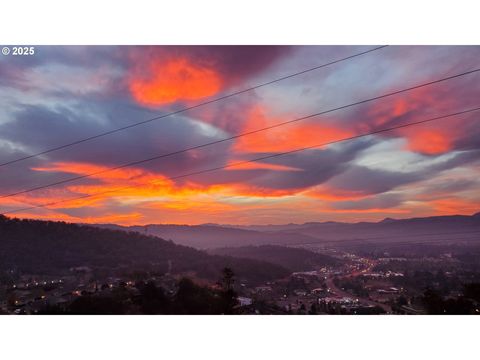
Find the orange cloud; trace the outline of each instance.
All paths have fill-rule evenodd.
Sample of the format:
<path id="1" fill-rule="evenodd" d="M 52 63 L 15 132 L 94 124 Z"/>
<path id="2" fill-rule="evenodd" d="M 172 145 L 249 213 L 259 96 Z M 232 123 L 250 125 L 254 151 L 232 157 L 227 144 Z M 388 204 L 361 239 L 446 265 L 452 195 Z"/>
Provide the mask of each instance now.
<path id="1" fill-rule="evenodd" d="M 182 212 L 185 211 L 198 212 L 212 214 L 217 214 L 223 212 L 236 210 L 236 207 L 234 205 L 217 202 L 215 198 L 213 198 L 209 201 L 203 201 L 193 200 L 189 201 L 179 200 L 156 202 L 148 203 L 143 206 L 144 209 L 165 210 L 170 210 Z"/>
<path id="2" fill-rule="evenodd" d="M 282 152 L 320 144 L 341 139 L 352 135 L 352 132 L 324 123 L 318 118 L 316 123 L 310 123 L 300 122 L 289 125 L 271 129 L 243 137 L 238 139 L 234 146 L 234 151 L 239 152 Z M 269 118 L 260 106 L 256 106 L 248 113 L 245 127 L 242 132 L 254 131 L 261 128 L 271 126 L 284 121 L 287 119 L 275 118 Z"/>
<path id="3" fill-rule="evenodd" d="M 40 194 L 35 192 L 16 199 L 27 201 L 31 204 L 37 204 L 52 202 L 70 197 L 74 198 L 86 194 L 92 194 L 92 197 L 78 199 L 49 206 L 51 208 L 75 208 L 89 206 L 103 206 L 106 199 L 115 198 L 125 202 L 148 202 L 150 198 L 154 201 L 159 198 L 163 198 L 165 202 L 172 201 L 182 201 L 185 207 L 193 205 L 194 197 L 224 194 L 236 194 L 235 185 L 226 185 L 218 184 L 206 186 L 196 184 L 191 182 L 187 182 L 180 185 L 176 184 L 162 175 L 135 168 L 127 168 L 103 173 L 92 176 L 100 183 L 90 184 L 83 184 L 67 183 L 64 188 L 49 189 Z M 85 163 L 79 163 L 59 162 L 49 166 L 33 168 L 37 171 L 48 172 L 52 171 L 83 175 L 104 171 L 107 167 Z"/>
<path id="4" fill-rule="evenodd" d="M 361 191 L 354 191 L 341 189 L 337 189 L 324 185 L 320 185 L 311 190 L 305 191 L 305 195 L 322 200 L 331 201 L 359 200 L 367 197 L 371 195 L 365 193 Z"/>
<path id="5" fill-rule="evenodd" d="M 410 92 L 397 97 L 380 101 L 373 104 L 366 113 L 365 117 L 359 120 L 357 128 L 362 132 L 372 131 L 372 124 L 377 129 L 430 118 L 459 110 L 459 101 L 450 95 L 453 90 L 445 87 L 437 88 L 431 88 L 427 87 Z M 449 151 L 453 148 L 455 140 L 460 136 L 460 129 L 464 128 L 462 118 L 449 118 L 437 123 L 427 124 L 420 127 L 406 128 L 388 133 L 384 136 L 400 136 L 405 138 L 407 142 L 406 150 L 432 155 L 444 153 Z"/>
<path id="6" fill-rule="evenodd" d="M 161 61 L 154 59 L 147 66 L 147 70 L 146 75 L 137 74 L 131 77 L 129 84 L 130 90 L 135 100 L 144 105 L 161 105 L 174 102 L 180 100 L 194 100 L 204 98 L 216 94 L 220 89 L 222 85 L 222 80 L 220 74 L 211 67 L 205 64 L 197 64 L 192 60 L 185 57 L 172 59 Z"/>
<path id="7" fill-rule="evenodd" d="M 380 208 L 360 209 L 337 209 L 329 208 L 325 210 L 329 211 L 327 212 L 338 213 L 374 213 L 395 214 L 405 214 L 410 213 L 410 211 L 405 209 Z"/>
<path id="8" fill-rule="evenodd" d="M 66 188 L 51 190 L 45 191 L 39 194 L 34 193 L 18 195 L 10 199 L 3 199 L 0 203 L 1 206 L 9 206 L 13 207 L 12 211 L 16 208 L 26 208 L 40 206 L 38 207 L 44 206 L 49 209 L 90 207 L 94 207 L 98 208 L 103 206 L 103 201 L 107 198 L 109 194 L 105 194 L 86 198 L 77 198 L 84 195 L 77 193 L 73 193 Z"/>
<path id="9" fill-rule="evenodd" d="M 57 162 L 48 166 L 38 167 L 31 168 L 33 169 L 31 170 L 47 172 L 61 172 L 79 175 L 87 175 L 108 170 L 108 167 L 104 166 L 87 163 L 63 162 Z M 146 172 L 142 170 L 133 168 L 125 168 L 101 173 L 101 174 L 90 176 L 104 181 L 113 180 L 129 179 L 131 178 L 146 174 Z"/>
<path id="10" fill-rule="evenodd" d="M 250 185 L 244 184 L 235 184 L 230 187 L 230 193 L 233 195 L 255 198 L 274 198 L 287 196 L 291 196 L 299 193 L 303 191 L 303 189 L 274 189 L 258 187 Z"/>
<path id="11" fill-rule="evenodd" d="M 479 211 L 480 206 L 478 202 L 476 201 L 469 200 L 456 197 L 449 197 L 451 198 L 446 198 L 432 201 L 427 204 L 433 208 L 437 215 L 444 215 L 467 214 L 471 214 Z"/>
<path id="12" fill-rule="evenodd" d="M 150 184 L 158 186 L 172 186 L 173 182 L 165 178 L 163 175 L 132 167 L 108 171 L 109 167 L 87 163 L 63 162 L 58 162 L 48 166 L 31 168 L 32 170 L 46 172 L 60 172 L 73 174 L 81 176 L 87 175 L 91 178 L 99 180 L 103 183 L 114 184 L 118 185 L 129 184 L 133 186 L 136 184 Z M 89 187 L 98 191 L 103 185 L 66 185 L 73 190 L 78 190 L 81 192 L 82 187 Z"/>
<path id="13" fill-rule="evenodd" d="M 298 168 L 282 165 L 271 164 L 259 162 L 242 163 L 242 160 L 230 161 L 227 166 L 232 166 L 227 168 L 227 170 L 256 170 L 261 169 L 279 171 L 301 171 L 303 170 Z"/>
<path id="14" fill-rule="evenodd" d="M 419 152 L 426 154 L 433 155 L 444 153 L 452 149 L 452 132 L 446 129 L 442 130 L 438 129 L 412 129 L 407 132 L 401 132 L 406 136 L 408 141 L 407 148 L 412 151 Z"/>

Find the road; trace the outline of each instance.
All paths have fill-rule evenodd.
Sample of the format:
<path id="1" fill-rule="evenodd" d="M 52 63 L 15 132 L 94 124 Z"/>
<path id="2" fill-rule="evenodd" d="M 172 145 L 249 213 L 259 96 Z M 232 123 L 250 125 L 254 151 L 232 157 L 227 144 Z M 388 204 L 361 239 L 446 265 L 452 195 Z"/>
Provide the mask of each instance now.
<path id="1" fill-rule="evenodd" d="M 357 299 L 362 303 L 369 305 L 381 307 L 387 314 L 392 312 L 392 308 L 388 305 L 373 301 L 367 298 L 357 296 L 339 288 L 333 283 L 334 276 L 331 276 L 326 279 L 326 284 L 329 290 L 334 292 L 337 296 L 341 297 L 345 297 Z M 368 272 L 373 268 L 373 265 L 368 268 L 363 270 L 359 270 L 351 273 L 340 278 L 350 278 L 355 277 Z"/>

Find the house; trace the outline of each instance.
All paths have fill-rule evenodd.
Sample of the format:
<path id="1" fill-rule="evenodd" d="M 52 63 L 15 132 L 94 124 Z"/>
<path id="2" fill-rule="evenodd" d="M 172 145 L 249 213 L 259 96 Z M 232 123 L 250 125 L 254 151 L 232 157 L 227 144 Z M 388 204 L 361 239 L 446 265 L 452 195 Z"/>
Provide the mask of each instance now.
<path id="1" fill-rule="evenodd" d="M 237 299 L 238 299 L 240 307 L 241 306 L 248 306 L 252 304 L 253 302 L 252 298 L 244 297 L 239 296 Z"/>

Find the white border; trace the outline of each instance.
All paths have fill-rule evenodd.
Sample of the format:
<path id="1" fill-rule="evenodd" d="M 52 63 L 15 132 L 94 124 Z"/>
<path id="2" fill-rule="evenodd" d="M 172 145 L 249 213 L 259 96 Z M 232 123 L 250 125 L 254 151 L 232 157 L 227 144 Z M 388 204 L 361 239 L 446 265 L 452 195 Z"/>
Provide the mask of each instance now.
<path id="1" fill-rule="evenodd" d="M 221 0 L 189 0 L 161 1 L 137 0 L 132 2 L 87 0 L 80 1 L 48 0 L 19 0 L 2 3 L 0 18 L 0 43 L 5 44 L 234 44 L 467 44 L 479 44 L 478 17 L 480 6 L 477 0 L 435 1 L 404 0 L 400 1 L 370 0 L 290 0 L 245 0 L 236 2 Z"/>
<path id="2" fill-rule="evenodd" d="M 227 359 L 231 360 L 260 359 L 379 359 L 463 359 L 474 358 L 478 348 L 478 317 L 470 316 L 313 316 L 159 316 L 91 316 L 36 317 L 6 316 L 1 318 L 0 335 L 2 342 L 2 354 L 4 358 L 61 359 L 153 359 L 157 358 L 180 359 Z"/>

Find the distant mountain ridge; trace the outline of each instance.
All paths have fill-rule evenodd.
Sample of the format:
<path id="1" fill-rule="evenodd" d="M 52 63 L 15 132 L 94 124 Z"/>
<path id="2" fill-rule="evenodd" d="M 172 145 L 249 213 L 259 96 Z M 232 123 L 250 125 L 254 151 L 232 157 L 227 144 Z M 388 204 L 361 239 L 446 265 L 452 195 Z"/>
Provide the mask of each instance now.
<path id="1" fill-rule="evenodd" d="M 376 222 L 374 221 L 370 222 L 366 221 L 354 222 L 328 221 L 318 221 L 306 222 L 301 224 L 293 223 L 284 224 L 250 225 L 214 224 L 216 223 L 200 224 L 205 225 L 222 227 L 254 230 L 261 231 L 275 231 L 289 229 L 291 230 L 313 226 L 322 226 L 343 225 L 348 226 L 362 224 L 376 224 L 392 222 L 412 221 L 437 220 L 462 219 L 476 218 L 480 216 L 480 211 L 471 215 L 446 215 L 423 217 L 416 217 L 404 219 L 397 219 L 388 217 Z"/>
<path id="2" fill-rule="evenodd" d="M 331 222 L 311 222 L 300 224 L 239 226 L 235 225 L 169 225 L 155 224 L 143 226 L 95 225 L 97 226 L 146 233 L 171 240 L 178 244 L 190 246 L 200 249 L 206 249 L 255 245 L 294 245 L 352 240 L 399 241 L 417 241 L 421 238 L 436 238 L 443 239 L 454 233 L 458 239 L 460 233 L 462 239 L 477 239 L 480 232 L 480 212 L 473 215 L 456 215 L 412 218 L 408 219 L 395 219 L 387 218 L 378 222 L 363 222 L 353 223 Z"/>

